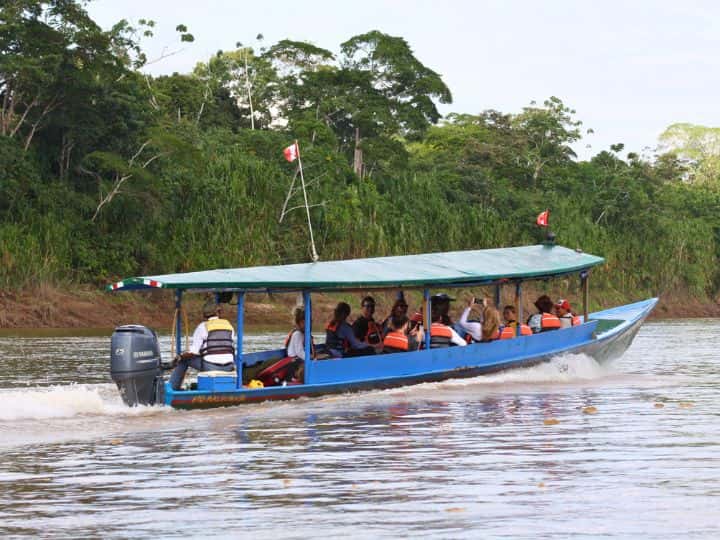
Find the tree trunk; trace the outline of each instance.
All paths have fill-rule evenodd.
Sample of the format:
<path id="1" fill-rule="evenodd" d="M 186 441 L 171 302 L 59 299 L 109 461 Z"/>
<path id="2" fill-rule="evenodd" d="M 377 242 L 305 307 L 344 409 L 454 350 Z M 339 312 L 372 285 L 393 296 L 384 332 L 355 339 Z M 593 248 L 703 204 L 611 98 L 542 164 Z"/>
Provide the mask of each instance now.
<path id="1" fill-rule="evenodd" d="M 354 161 L 353 168 L 355 173 L 358 177 L 362 178 L 363 166 L 363 160 L 362 149 L 360 146 L 360 132 L 359 128 L 356 128 L 355 135 L 355 140 Z"/>

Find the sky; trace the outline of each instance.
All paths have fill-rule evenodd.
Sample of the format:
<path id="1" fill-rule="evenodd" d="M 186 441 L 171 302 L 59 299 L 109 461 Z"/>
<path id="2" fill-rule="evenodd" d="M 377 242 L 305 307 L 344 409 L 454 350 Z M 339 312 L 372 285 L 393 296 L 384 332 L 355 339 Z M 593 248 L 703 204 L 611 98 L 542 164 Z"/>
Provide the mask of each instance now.
<path id="1" fill-rule="evenodd" d="M 91 16 L 106 29 L 119 20 L 153 19 L 157 24 L 155 36 L 143 44 L 150 60 L 181 50 L 147 67 L 152 74 L 186 73 L 219 50 L 233 50 L 237 42 L 253 46 L 257 34 L 263 34 L 265 46 L 283 39 L 301 40 L 337 52 L 342 41 L 374 29 L 405 39 L 423 64 L 439 73 L 453 94 L 453 104 L 439 106 L 440 111 L 475 114 L 490 108 L 506 113 L 519 113 L 523 107 L 555 95 L 575 111 L 585 130 L 592 129 L 575 148 L 579 158 L 586 159 L 616 143 L 625 143 L 625 150 L 652 156 L 661 133 L 672 123 L 683 122 L 720 127 L 720 33 L 712 24 L 720 19 L 720 2 L 645 0 L 517 0 L 493 1 L 365 0 L 358 2 L 319 0 L 225 1 L 199 0 L 96 0 L 87 6 Z M 195 37 L 195 43 L 179 44 L 174 26 L 183 23 Z"/>

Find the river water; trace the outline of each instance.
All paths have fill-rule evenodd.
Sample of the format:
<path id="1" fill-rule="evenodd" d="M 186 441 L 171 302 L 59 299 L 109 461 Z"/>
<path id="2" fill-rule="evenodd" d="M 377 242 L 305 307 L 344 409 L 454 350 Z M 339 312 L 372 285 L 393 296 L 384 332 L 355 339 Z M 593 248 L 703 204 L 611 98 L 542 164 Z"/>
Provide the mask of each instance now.
<path id="1" fill-rule="evenodd" d="M 125 408 L 108 376 L 109 337 L 0 338 L 0 531 L 3 536 L 137 538 L 261 537 L 270 538 L 347 537 L 518 538 L 720 538 L 720 358 L 720 321 L 709 320 L 647 323 L 628 352 L 610 366 L 599 366 L 585 356 L 566 356 L 544 365 L 472 379 L 420 385 L 401 389 L 202 411 L 176 411 L 163 408 Z M 284 333 L 246 337 L 245 349 L 258 350 L 282 342 Z"/>

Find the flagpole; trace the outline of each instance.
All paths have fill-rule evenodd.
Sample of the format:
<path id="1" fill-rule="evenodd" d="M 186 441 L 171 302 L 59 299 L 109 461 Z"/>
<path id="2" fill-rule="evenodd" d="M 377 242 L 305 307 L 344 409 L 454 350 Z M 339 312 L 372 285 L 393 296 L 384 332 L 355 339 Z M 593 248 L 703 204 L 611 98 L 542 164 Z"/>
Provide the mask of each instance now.
<path id="1" fill-rule="evenodd" d="M 299 147 L 298 141 L 295 139 L 295 144 L 297 152 L 299 169 L 303 193 L 307 216 L 310 236 L 312 252 L 312 256 L 313 262 L 317 262 L 319 259 L 315 246 L 312 225 L 310 215 L 305 183 L 300 152 Z"/>

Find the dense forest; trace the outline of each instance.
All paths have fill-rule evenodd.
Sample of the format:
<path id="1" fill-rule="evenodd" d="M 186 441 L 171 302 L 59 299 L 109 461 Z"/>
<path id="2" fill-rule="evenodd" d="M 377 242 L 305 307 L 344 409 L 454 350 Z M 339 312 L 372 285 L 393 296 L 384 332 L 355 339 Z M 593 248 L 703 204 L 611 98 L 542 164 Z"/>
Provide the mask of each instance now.
<path id="1" fill-rule="evenodd" d="M 451 92 L 437 73 L 420 62 L 405 39 L 374 31 L 348 38 L 335 53 L 309 43 L 286 40 L 266 45 L 261 35 L 231 51 L 221 51 L 189 73 L 153 77 L 142 71 L 149 63 L 141 43 L 152 36 L 155 21 L 142 20 L 133 26 L 123 20 L 107 31 L 89 17 L 83 1 L 6 0 L 0 9 L 0 288 L 20 289 L 47 283 L 62 287 L 79 283 L 104 284 L 120 276 L 310 260 L 310 248 L 304 209 L 279 219 L 297 164 L 283 160 L 282 149 L 299 140 L 320 259 L 342 258 L 521 245 L 540 241 L 534 217 L 548 207 L 558 243 L 606 257 L 608 263 L 595 273 L 595 282 L 608 296 L 632 298 L 675 291 L 705 300 L 714 296 L 720 284 L 716 261 L 720 252 L 720 195 L 717 159 L 698 150 L 715 133 L 695 126 L 675 125 L 664 135 L 664 151 L 648 157 L 624 152 L 621 142 L 582 162 L 572 149 L 586 131 L 572 109 L 555 96 L 516 112 L 487 111 L 441 117 L 436 105 L 453 102 Z M 193 41 L 192 30 L 178 24 L 178 42 Z M 287 207 L 302 204 L 296 192 Z"/>

